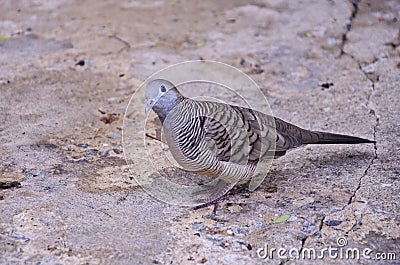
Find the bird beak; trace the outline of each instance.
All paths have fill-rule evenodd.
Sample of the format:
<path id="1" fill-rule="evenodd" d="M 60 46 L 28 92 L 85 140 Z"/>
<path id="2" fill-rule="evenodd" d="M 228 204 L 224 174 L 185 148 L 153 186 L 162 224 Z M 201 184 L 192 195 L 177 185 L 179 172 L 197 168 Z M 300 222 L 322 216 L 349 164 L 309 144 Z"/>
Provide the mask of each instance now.
<path id="1" fill-rule="evenodd" d="M 151 100 L 148 100 L 146 105 L 145 112 L 147 115 L 152 107 L 152 103 Z"/>

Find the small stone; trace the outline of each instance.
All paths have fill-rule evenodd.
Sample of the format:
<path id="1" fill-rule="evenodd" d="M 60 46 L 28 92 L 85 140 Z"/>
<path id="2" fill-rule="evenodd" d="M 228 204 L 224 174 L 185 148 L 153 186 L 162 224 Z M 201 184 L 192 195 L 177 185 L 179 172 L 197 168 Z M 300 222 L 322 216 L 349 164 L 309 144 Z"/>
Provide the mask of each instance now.
<path id="1" fill-rule="evenodd" d="M 223 239 L 221 238 L 219 238 L 208 235 L 206 238 L 207 238 L 207 240 L 218 243 L 218 244 L 222 244 L 223 243 Z"/>
<path id="2" fill-rule="evenodd" d="M 110 137 L 110 138 L 114 140 L 121 139 L 122 138 L 121 134 L 115 134 Z"/>
<path id="3" fill-rule="evenodd" d="M 91 149 L 83 153 L 84 156 L 96 156 L 98 154 L 99 150 L 95 149 Z"/>
<path id="4" fill-rule="evenodd" d="M 21 183 L 17 181 L 6 181 L 4 182 L 0 182 L 0 189 L 8 189 L 16 187 L 18 188 L 21 187 Z"/>
<path id="5" fill-rule="evenodd" d="M 316 227 L 314 226 L 316 225 L 307 221 L 303 221 L 302 223 L 303 229 L 305 232 L 309 233 L 313 231 Z"/>
<path id="6" fill-rule="evenodd" d="M 192 230 L 198 231 L 203 229 L 204 227 L 202 223 L 200 222 L 196 222 L 192 223 Z"/>
<path id="7" fill-rule="evenodd" d="M 333 38 L 327 38 L 326 42 L 327 46 L 332 47 L 338 45 L 341 41 L 339 39 Z"/>
<path id="8" fill-rule="evenodd" d="M 113 151 L 115 154 L 119 154 L 123 153 L 123 151 L 119 149 L 113 149 Z"/>
<path id="9" fill-rule="evenodd" d="M 268 226 L 264 223 L 259 221 L 257 221 L 256 220 L 255 225 L 257 228 L 261 228 L 262 229 L 267 227 Z"/>
<path id="10" fill-rule="evenodd" d="M 322 83 L 320 86 L 323 88 L 327 89 L 334 85 L 332 82 L 324 82 L 326 83 Z"/>
<path id="11" fill-rule="evenodd" d="M 248 249 L 246 245 L 242 244 L 241 247 L 243 251 L 247 251 Z"/>
<path id="12" fill-rule="evenodd" d="M 106 115 L 101 117 L 100 120 L 101 121 L 106 124 L 110 124 L 115 121 L 119 119 L 118 115 L 116 114 L 108 114 Z"/>
<path id="13" fill-rule="evenodd" d="M 80 60 L 74 65 L 79 66 L 84 66 L 85 65 L 85 61 L 84 60 Z"/>
<path id="14" fill-rule="evenodd" d="M 248 231 L 248 228 L 244 228 L 238 227 L 237 229 L 237 233 L 244 234 L 248 233 L 249 229 Z"/>
<path id="15" fill-rule="evenodd" d="M 374 73 L 375 71 L 375 66 L 372 64 L 367 65 L 362 67 L 362 71 L 368 74 Z"/>
<path id="16" fill-rule="evenodd" d="M 87 148 L 89 145 L 85 143 L 83 144 L 79 144 L 76 146 L 83 148 Z"/>
<path id="17" fill-rule="evenodd" d="M 327 220 L 323 223 L 326 225 L 331 227 L 333 226 L 337 226 L 341 224 L 343 222 L 339 220 Z"/>
<path id="18" fill-rule="evenodd" d="M 300 240 L 303 240 L 307 238 L 308 236 L 308 234 L 302 231 L 298 231 L 298 233 Z"/>
<path id="19" fill-rule="evenodd" d="M 100 154 L 100 158 L 104 158 L 109 156 L 109 150 L 108 149 L 104 151 L 103 151 L 101 155 Z"/>
<path id="20" fill-rule="evenodd" d="M 218 217 L 214 215 L 204 215 L 203 218 L 208 219 L 209 219 L 219 222 L 229 222 L 229 220 L 228 219 L 223 217 L 221 218 Z"/>
<path id="21" fill-rule="evenodd" d="M 311 237 L 316 238 L 321 238 L 322 236 L 320 231 L 316 231 L 315 233 L 311 235 Z"/>

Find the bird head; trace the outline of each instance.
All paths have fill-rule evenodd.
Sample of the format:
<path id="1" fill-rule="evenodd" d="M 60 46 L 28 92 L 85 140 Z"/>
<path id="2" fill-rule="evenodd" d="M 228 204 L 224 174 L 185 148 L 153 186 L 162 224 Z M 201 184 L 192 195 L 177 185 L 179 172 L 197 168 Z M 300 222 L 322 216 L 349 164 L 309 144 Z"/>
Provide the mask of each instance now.
<path id="1" fill-rule="evenodd" d="M 162 79 L 155 79 L 148 83 L 146 90 L 145 95 L 147 102 L 145 111 L 148 113 L 152 107 L 156 104 L 158 100 L 170 90 L 175 86 L 170 82 L 166 80 Z"/>

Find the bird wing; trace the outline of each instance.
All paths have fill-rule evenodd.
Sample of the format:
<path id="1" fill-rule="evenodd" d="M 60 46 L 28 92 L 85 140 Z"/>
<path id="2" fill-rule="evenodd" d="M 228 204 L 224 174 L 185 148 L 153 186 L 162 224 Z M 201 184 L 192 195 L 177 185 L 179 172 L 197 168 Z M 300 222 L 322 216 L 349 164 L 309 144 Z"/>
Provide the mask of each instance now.
<path id="1" fill-rule="evenodd" d="M 212 109 L 212 115 L 205 117 L 203 123 L 204 135 L 214 153 L 220 161 L 237 163 L 241 164 L 248 163 L 257 163 L 260 158 L 269 157 L 276 157 L 284 155 L 286 151 L 292 145 L 288 144 L 287 136 L 276 131 L 274 127 L 274 119 L 273 117 L 251 109 L 242 107 L 218 103 L 212 103 L 214 107 Z"/>

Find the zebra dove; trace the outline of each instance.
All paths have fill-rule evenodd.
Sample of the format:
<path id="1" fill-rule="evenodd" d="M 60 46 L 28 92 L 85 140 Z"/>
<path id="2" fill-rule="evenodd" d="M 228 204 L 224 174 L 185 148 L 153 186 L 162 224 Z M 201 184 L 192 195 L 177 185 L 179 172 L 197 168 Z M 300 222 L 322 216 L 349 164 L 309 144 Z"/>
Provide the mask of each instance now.
<path id="1" fill-rule="evenodd" d="M 152 80 L 147 86 L 145 95 L 147 100 L 146 113 L 152 109 L 157 114 L 163 125 L 164 134 L 171 153 L 174 158 L 185 170 L 200 174 L 222 178 L 221 187 L 225 187 L 216 196 L 221 197 L 237 184 L 248 182 L 252 177 L 258 162 L 267 159 L 282 157 L 288 150 L 309 144 L 345 144 L 374 143 L 374 141 L 346 135 L 306 130 L 286 122 L 278 118 L 248 108 L 221 103 L 206 101 L 199 101 L 184 97 L 171 82 L 161 79 Z"/>

